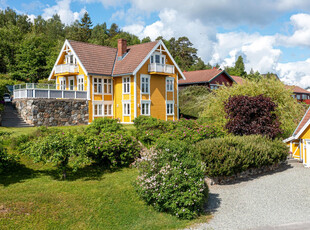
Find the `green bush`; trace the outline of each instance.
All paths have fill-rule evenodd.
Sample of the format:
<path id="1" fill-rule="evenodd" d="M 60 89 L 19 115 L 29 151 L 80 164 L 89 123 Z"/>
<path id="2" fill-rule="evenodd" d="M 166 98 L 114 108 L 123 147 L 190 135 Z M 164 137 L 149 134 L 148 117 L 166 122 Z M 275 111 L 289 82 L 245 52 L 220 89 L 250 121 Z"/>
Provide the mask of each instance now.
<path id="1" fill-rule="evenodd" d="M 104 165 L 112 168 L 126 166 L 133 162 L 135 158 L 139 156 L 140 148 L 139 144 L 136 139 L 131 136 L 126 132 L 118 133 L 104 132 L 97 135 L 90 134 L 85 137 L 84 148 L 87 155 L 96 162 L 101 165 Z"/>
<path id="2" fill-rule="evenodd" d="M 155 151 L 142 157 L 137 162 L 139 173 L 135 186 L 138 193 L 147 203 L 155 207 L 156 210 L 171 213 L 171 214 L 183 219 L 191 219 L 196 217 L 203 212 L 202 206 L 207 198 L 208 192 L 208 188 L 204 181 L 204 165 L 198 158 L 194 147 L 183 141 L 163 141 L 158 143 Z"/>
<path id="3" fill-rule="evenodd" d="M 121 131 L 124 129 L 122 125 L 120 123 L 119 124 L 117 119 L 105 118 L 98 118 L 94 120 L 85 130 L 86 133 L 94 134 L 96 135 L 102 132 L 116 132 Z"/>
<path id="4" fill-rule="evenodd" d="M 1 173 L 7 169 L 7 167 L 8 167 L 16 162 L 16 157 L 12 155 L 8 154 L 7 150 L 3 145 L 1 140 L 0 145 L 0 173 Z"/>
<path id="5" fill-rule="evenodd" d="M 211 140 L 204 140 L 196 144 L 196 147 L 206 165 L 206 175 L 210 177 L 221 176 L 230 176 L 241 172 L 251 168 L 259 168 L 263 166 L 272 165 L 275 163 L 279 163 L 287 158 L 289 151 L 285 143 L 277 139 L 273 140 L 258 135 L 242 136 L 234 136 L 226 136 L 222 138 L 215 138 Z"/>

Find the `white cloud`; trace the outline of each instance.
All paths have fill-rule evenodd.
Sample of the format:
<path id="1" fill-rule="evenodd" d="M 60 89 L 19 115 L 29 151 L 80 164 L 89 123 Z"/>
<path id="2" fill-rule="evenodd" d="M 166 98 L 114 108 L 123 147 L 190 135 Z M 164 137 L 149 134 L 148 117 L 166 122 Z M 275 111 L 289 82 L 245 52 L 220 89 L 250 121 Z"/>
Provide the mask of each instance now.
<path id="1" fill-rule="evenodd" d="M 34 23 L 34 21 L 36 17 L 34 14 L 29 14 L 31 15 L 27 15 L 32 23 Z"/>
<path id="2" fill-rule="evenodd" d="M 44 14 L 43 12 L 42 16 L 44 19 L 48 19 L 52 17 L 53 15 L 57 14 L 59 15 L 62 22 L 68 25 L 72 23 L 76 20 L 78 20 L 83 16 L 86 11 L 86 9 L 84 8 L 79 11 L 81 12 L 72 12 L 71 7 L 70 9 L 71 0 L 58 0 L 57 2 L 56 0 L 56 5 L 43 9 Z"/>

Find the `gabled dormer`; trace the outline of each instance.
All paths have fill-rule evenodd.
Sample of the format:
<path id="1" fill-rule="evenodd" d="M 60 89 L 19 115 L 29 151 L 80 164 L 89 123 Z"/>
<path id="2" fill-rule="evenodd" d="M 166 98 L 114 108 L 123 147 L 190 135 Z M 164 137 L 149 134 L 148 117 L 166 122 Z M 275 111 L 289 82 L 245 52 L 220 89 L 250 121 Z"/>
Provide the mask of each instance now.
<path id="1" fill-rule="evenodd" d="M 162 45 L 158 45 L 160 46 L 151 54 L 149 62 L 148 71 L 151 74 L 164 74 L 166 75 L 175 73 L 175 69 L 173 64 L 163 46 Z"/>
<path id="2" fill-rule="evenodd" d="M 62 76 L 71 75 L 78 75 L 79 73 L 78 63 L 76 55 L 73 52 L 68 44 L 65 44 L 64 48 L 58 61 L 55 66 L 55 75 L 64 75 Z"/>

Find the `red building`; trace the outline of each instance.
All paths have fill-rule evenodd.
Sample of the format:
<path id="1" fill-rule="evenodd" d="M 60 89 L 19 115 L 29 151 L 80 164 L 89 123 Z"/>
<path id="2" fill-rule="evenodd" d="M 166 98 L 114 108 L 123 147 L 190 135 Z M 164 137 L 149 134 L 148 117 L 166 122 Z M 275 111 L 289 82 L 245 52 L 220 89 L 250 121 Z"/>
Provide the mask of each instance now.
<path id="1" fill-rule="evenodd" d="M 290 89 L 294 92 L 293 93 L 292 97 L 297 99 L 297 100 L 301 102 L 305 102 L 306 104 L 310 104 L 310 92 L 298 86 L 288 86 L 286 87 Z"/>

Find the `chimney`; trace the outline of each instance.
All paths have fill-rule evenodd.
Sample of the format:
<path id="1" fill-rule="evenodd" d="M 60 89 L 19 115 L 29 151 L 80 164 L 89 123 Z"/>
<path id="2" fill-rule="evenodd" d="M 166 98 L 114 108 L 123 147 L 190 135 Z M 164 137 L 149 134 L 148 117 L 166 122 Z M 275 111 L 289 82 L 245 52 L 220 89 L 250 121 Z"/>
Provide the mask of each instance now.
<path id="1" fill-rule="evenodd" d="M 213 67 L 213 69 L 218 69 L 215 67 Z"/>
<path id="2" fill-rule="evenodd" d="M 118 52 L 117 56 L 120 57 L 121 57 L 126 53 L 127 47 L 127 41 L 124 39 L 118 39 Z"/>

